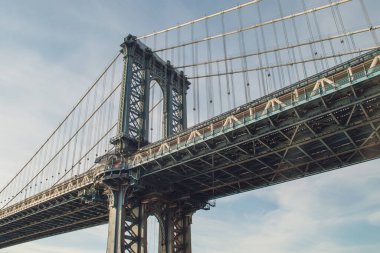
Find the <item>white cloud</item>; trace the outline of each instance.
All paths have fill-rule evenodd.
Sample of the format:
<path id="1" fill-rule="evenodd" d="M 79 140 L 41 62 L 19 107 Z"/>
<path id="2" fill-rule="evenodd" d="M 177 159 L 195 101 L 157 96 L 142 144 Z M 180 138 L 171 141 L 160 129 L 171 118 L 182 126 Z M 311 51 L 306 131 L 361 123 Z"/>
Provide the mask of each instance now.
<path id="1" fill-rule="evenodd" d="M 375 211 L 377 212 L 374 212 L 368 215 L 368 222 L 376 226 L 380 226 L 380 211 Z"/>
<path id="2" fill-rule="evenodd" d="M 347 242 L 343 243 L 347 238 L 341 239 L 342 234 L 351 232 L 345 231 L 345 227 L 355 227 L 368 226 L 368 221 L 378 226 L 380 205 L 378 201 L 378 195 L 380 191 L 380 184 L 369 192 L 367 187 L 373 180 L 380 181 L 379 168 L 374 168 L 379 162 L 373 161 L 368 163 L 291 182 L 284 184 L 258 190 L 235 197 L 230 197 L 230 202 L 217 202 L 217 207 L 210 210 L 210 214 L 197 213 L 194 219 L 193 231 L 195 231 L 193 244 L 196 245 L 197 252 L 211 253 L 216 252 L 249 252 L 253 251 L 274 253 L 279 252 L 365 252 L 374 252 L 378 244 L 373 241 L 357 245 Z M 253 203 L 250 208 L 260 208 L 260 199 L 272 202 L 274 207 L 261 214 L 250 209 L 242 210 L 239 206 L 247 207 L 245 203 L 256 199 L 257 207 Z M 218 212 L 217 208 L 223 208 L 228 205 L 233 211 L 226 213 Z M 365 241 L 366 234 L 363 234 L 359 241 Z M 377 211 L 369 215 L 367 212 L 372 209 Z M 342 200 L 342 195 L 348 196 L 347 200 Z M 215 212 L 216 216 L 212 218 L 212 212 Z"/>

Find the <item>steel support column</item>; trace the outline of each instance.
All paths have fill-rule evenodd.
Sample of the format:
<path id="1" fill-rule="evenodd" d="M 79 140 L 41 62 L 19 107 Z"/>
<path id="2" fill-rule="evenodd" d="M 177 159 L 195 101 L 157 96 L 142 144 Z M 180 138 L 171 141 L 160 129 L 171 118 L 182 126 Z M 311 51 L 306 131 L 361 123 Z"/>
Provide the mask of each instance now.
<path id="1" fill-rule="evenodd" d="M 172 211 L 174 211 L 172 219 L 172 227 L 173 231 L 170 236 L 172 236 L 172 241 L 173 253 L 190 253 L 192 252 L 191 247 L 191 229 L 192 217 L 192 213 L 188 212 L 186 212 L 184 208 L 179 208 L 175 210 Z"/>
<path id="2" fill-rule="evenodd" d="M 131 253 L 146 253 L 147 251 L 147 220 L 145 212 L 146 208 L 144 204 L 136 201 L 132 201 L 126 205 L 126 209 L 125 230 L 125 244 L 126 252 Z"/>
<path id="3" fill-rule="evenodd" d="M 159 220 L 159 232 L 158 253 L 191 253 L 191 228 L 193 208 L 185 207 L 177 203 L 170 203 L 165 200 L 155 200 L 151 202 L 141 201 L 137 198 L 132 198 L 127 203 L 126 186 L 121 186 L 120 189 L 110 191 L 109 205 L 110 212 L 107 249 L 107 253 L 147 253 L 147 220 L 150 215 L 154 215 Z"/>
<path id="4" fill-rule="evenodd" d="M 146 220 L 150 215 L 154 215 L 158 220 L 160 229 L 159 230 L 159 240 L 158 244 L 159 246 L 158 253 L 191 253 L 191 220 L 194 209 L 192 205 L 186 205 L 186 207 L 180 203 L 170 202 L 164 199 L 156 199 L 150 202 L 146 202 L 145 209 L 146 216 L 144 220 Z"/>
<path id="5" fill-rule="evenodd" d="M 126 191 L 127 187 L 125 185 L 121 185 L 116 189 L 108 189 L 109 211 L 108 239 L 107 240 L 107 253 L 124 253 L 125 251 L 124 234 L 125 236 L 125 228 L 124 224 L 126 211 L 125 206 L 125 199 Z"/>

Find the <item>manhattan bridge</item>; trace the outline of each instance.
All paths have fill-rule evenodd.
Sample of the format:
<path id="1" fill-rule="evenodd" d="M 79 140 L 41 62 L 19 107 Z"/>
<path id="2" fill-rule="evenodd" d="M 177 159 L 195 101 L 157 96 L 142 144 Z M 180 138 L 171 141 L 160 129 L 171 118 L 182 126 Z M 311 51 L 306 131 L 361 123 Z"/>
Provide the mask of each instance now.
<path id="1" fill-rule="evenodd" d="M 154 215 L 159 223 L 158 253 L 191 252 L 191 232 L 192 216 L 197 210 L 213 208 L 215 199 L 310 176 L 378 158 L 380 154 L 380 46 L 379 39 L 380 17 L 369 12 L 376 0 L 322 0 L 318 1 L 290 0 L 256 0 L 142 36 L 128 35 L 121 44 L 121 51 L 27 162 L 0 191 L 0 249 L 42 238 L 108 223 L 107 253 L 136 252 L 147 252 L 147 218 Z"/>

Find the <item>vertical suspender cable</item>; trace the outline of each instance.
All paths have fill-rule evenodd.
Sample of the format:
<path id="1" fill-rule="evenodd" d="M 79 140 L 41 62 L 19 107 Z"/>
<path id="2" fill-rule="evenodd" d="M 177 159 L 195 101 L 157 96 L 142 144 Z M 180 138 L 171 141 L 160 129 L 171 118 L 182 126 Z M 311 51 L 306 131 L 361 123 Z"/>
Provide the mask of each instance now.
<path id="1" fill-rule="evenodd" d="M 174 57 L 175 50 L 173 49 L 169 51 L 171 51 L 170 61 L 172 65 L 173 63 L 174 65 L 174 61 L 175 55 Z"/>
<path id="2" fill-rule="evenodd" d="M 197 123 L 201 122 L 200 121 L 200 101 L 199 103 L 200 99 L 199 86 L 199 80 L 201 79 L 196 79 L 195 82 L 195 88 L 196 92 L 195 97 L 196 101 L 197 115 Z M 195 62 L 198 63 L 199 49 L 198 44 L 197 42 L 195 45 Z M 195 67 L 195 71 L 197 77 L 198 75 L 198 64 Z"/>
<path id="3" fill-rule="evenodd" d="M 223 111 L 222 94 L 222 90 L 221 77 L 219 65 L 219 62 L 216 63 L 217 70 L 218 86 L 218 97 L 219 101 L 218 99 L 219 105 L 219 113 L 221 114 Z"/>
<path id="4" fill-rule="evenodd" d="M 101 106 L 100 111 L 100 115 L 101 121 L 99 129 L 99 134 L 97 138 L 97 139 L 101 138 L 106 131 L 106 120 L 107 112 L 106 110 L 107 102 L 106 102 Z M 106 91 L 108 74 L 106 74 L 102 77 L 104 78 L 102 93 L 102 98 L 101 103 L 103 103 L 108 95 Z M 103 153 L 105 149 L 105 141 L 108 141 L 103 138 L 101 142 L 98 145 L 99 149 L 98 150 L 99 155 L 103 155 L 105 153 Z M 82 131 L 82 136 L 83 134 L 83 129 Z"/>
<path id="5" fill-rule="evenodd" d="M 213 77 L 210 77 L 206 79 L 207 97 L 208 113 L 208 118 L 210 118 L 214 116 L 214 111 L 213 92 Z M 209 63 L 212 59 L 211 42 L 209 39 L 207 42 L 207 55 Z M 206 36 L 209 37 L 209 23 L 208 25 L 209 19 L 205 19 Z M 208 63 L 207 66 L 206 73 L 211 74 L 213 73 L 212 68 L 212 64 Z M 210 110 L 209 108 L 210 106 Z"/>
<path id="6" fill-rule="evenodd" d="M 54 159 L 50 164 L 44 171 L 47 179 L 48 179 L 48 182 L 47 187 L 49 187 L 51 183 L 53 178 L 52 179 L 53 170 L 52 170 L 54 167 L 54 161 L 57 159 Z M 54 134 L 49 142 L 50 144 L 50 146 L 48 154 L 48 158 L 49 160 L 52 156 L 53 158 L 54 152 L 53 147 L 55 146 L 54 139 Z M 37 191 L 38 193 L 38 188 L 36 184 L 35 185 Z"/>
<path id="7" fill-rule="evenodd" d="M 74 147 L 73 152 L 72 161 L 71 165 L 72 173 L 74 173 L 74 166 L 76 162 L 75 159 L 76 159 L 78 142 L 78 138 L 80 138 L 80 133 L 82 132 L 78 132 L 75 136 L 74 141 Z M 80 127 L 80 123 L 81 111 L 82 111 L 81 109 L 83 105 L 82 103 L 79 107 L 79 110 L 77 114 L 78 114 L 76 122 L 77 120 L 77 125 L 75 129 L 76 132 L 79 127 Z"/>
<path id="8" fill-rule="evenodd" d="M 346 31 L 344 23 L 341 15 L 339 6 L 337 6 L 339 5 L 335 6 L 336 10 L 336 15 L 337 13 L 338 20 L 342 29 L 343 33 L 346 33 Z M 356 50 L 356 47 L 355 42 L 352 36 L 350 35 L 349 37 L 352 45 L 352 49 L 351 48 L 350 43 L 347 43 L 348 48 L 349 52 L 353 52 L 351 51 L 354 50 Z M 329 0 L 330 2 L 332 1 L 330 0 Z"/>
<path id="9" fill-rule="evenodd" d="M 318 39 L 322 39 L 321 31 L 319 25 L 319 23 L 317 19 L 316 12 L 313 12 L 312 14 L 316 27 Z M 322 51 L 322 57 L 323 57 L 327 56 L 323 40 L 322 42 L 320 42 L 321 47 Z M 326 65 L 324 69 L 328 69 L 329 67 L 328 59 L 326 57 L 325 62 Z M 323 63 L 323 61 L 320 62 Z"/>
<path id="10" fill-rule="evenodd" d="M 261 68 L 258 72 L 259 96 L 263 96 L 267 94 L 265 86 L 264 73 L 262 69 Z M 257 29 L 254 29 L 256 42 L 257 48 L 258 48 L 257 51 L 261 51 L 261 48 L 258 34 Z M 261 57 L 261 54 L 257 54 L 258 59 L 259 63 L 259 64 L 260 69 L 263 65 Z"/>
<path id="11" fill-rule="evenodd" d="M 94 138 L 95 143 L 97 142 L 101 135 L 102 126 L 103 118 L 103 105 L 102 108 L 101 106 L 96 114 L 96 127 L 95 127 L 97 131 L 95 133 L 95 140 Z M 100 87 L 99 86 L 100 93 L 99 100 L 99 104 L 101 104 L 103 100 L 104 96 L 104 92 L 105 80 L 104 78 L 102 83 L 103 89 Z M 101 150 L 99 150 L 100 143 L 99 142 L 96 146 L 95 151 L 96 149 L 96 156 L 100 156 L 101 154 L 100 155 Z M 106 72 L 105 75 L 104 74 L 103 79 L 107 74 Z"/>
<path id="12" fill-rule="evenodd" d="M 369 15 L 366 7 L 363 1 L 364 0 L 359 0 L 361 7 L 365 17 L 366 22 L 368 26 L 368 27 L 372 28 L 373 26 L 371 21 L 369 17 Z M 379 40 L 375 31 L 374 30 L 370 30 L 372 31 L 370 32 L 373 40 L 375 44 L 375 45 L 379 45 Z"/>
<path id="13" fill-rule="evenodd" d="M 278 88 L 275 81 L 275 89 L 284 87 L 285 83 L 284 78 L 284 72 L 283 67 L 278 67 L 277 69 L 278 75 L 279 83 Z M 276 65 L 281 65 L 282 63 L 282 59 L 281 54 L 279 51 L 275 51 L 275 59 Z M 276 47 L 279 48 L 279 42 L 277 33 L 276 24 L 273 24 L 273 29 L 275 40 Z M 275 80 L 274 78 L 273 80 Z"/>
<path id="14" fill-rule="evenodd" d="M 66 170 L 70 171 L 68 165 L 69 167 L 69 154 L 71 153 L 71 149 L 70 148 L 72 143 L 73 142 L 69 141 L 66 147 L 67 147 L 67 151 L 65 157 L 64 156 L 65 162 L 65 172 Z M 70 140 L 72 132 L 73 124 L 73 118 L 75 118 L 75 114 L 76 112 L 75 110 L 71 116 L 71 121 L 70 119 L 69 124 L 68 139 Z"/>
<path id="15" fill-rule="evenodd" d="M 197 123 L 196 116 L 197 115 L 196 110 L 198 110 L 200 109 L 196 107 L 196 84 L 197 80 L 194 80 L 195 83 L 193 83 L 192 88 L 192 93 L 193 111 L 193 120 L 195 124 Z M 192 51 L 192 64 L 195 65 L 195 48 L 195 44 L 192 44 L 191 53 Z M 191 40 L 194 41 L 194 26 L 192 23 L 191 28 Z M 196 68 L 195 66 L 192 68 L 192 72 L 193 76 L 196 76 Z"/>
<path id="16" fill-rule="evenodd" d="M 86 168 L 85 163 L 85 161 L 86 157 L 83 157 L 83 150 L 87 150 L 88 144 L 87 146 L 87 141 L 85 137 L 86 136 L 88 135 L 88 126 L 87 123 L 83 130 L 83 134 L 82 132 L 83 137 L 82 137 L 79 149 L 79 156 L 81 160 L 78 165 L 78 175 L 80 172 L 84 172 Z M 84 103 L 84 113 L 83 111 L 81 122 L 85 121 L 85 120 L 88 116 L 88 102 L 89 100 L 88 97 Z M 83 171 L 80 171 L 80 168 L 83 168 Z M 106 120 L 109 121 L 109 118 Z M 83 160 L 84 158 L 84 161 Z"/>
<path id="17" fill-rule="evenodd" d="M 231 78 L 231 87 L 232 103 L 232 107 L 234 108 L 236 107 L 235 94 L 234 75 L 235 77 L 234 72 L 232 60 L 227 60 L 227 64 L 228 63 L 230 64 L 230 68 L 229 68 L 231 72 L 230 76 Z"/>
<path id="18" fill-rule="evenodd" d="M 57 132 L 58 136 L 57 145 L 57 152 L 58 152 L 64 140 L 63 139 L 63 126 L 61 126 Z M 61 173 L 62 169 L 62 157 L 60 156 L 58 156 L 57 171 L 57 172 L 58 177 Z"/>
<path id="19" fill-rule="evenodd" d="M 294 18 L 290 20 L 292 21 L 292 25 L 295 35 L 297 45 L 298 44 L 300 44 L 299 36 L 298 35 L 298 31 L 296 25 L 295 19 Z M 305 78 L 309 75 L 307 75 L 307 71 L 306 68 L 305 63 L 302 63 L 302 67 L 304 76 L 301 78 Z M 302 48 L 300 47 L 298 47 L 298 52 L 300 56 L 301 59 L 304 59 L 302 51 Z"/>
<path id="20" fill-rule="evenodd" d="M 59 133 L 60 129 L 59 129 L 55 132 L 54 137 L 55 141 L 55 145 L 54 150 L 53 148 L 55 154 L 57 153 L 59 149 L 60 139 Z M 54 169 L 54 172 L 52 174 L 56 175 L 58 179 L 58 175 L 55 174 L 58 173 L 59 169 L 59 158 L 58 156 L 55 160 L 54 167 L 53 165 Z M 38 181 L 37 183 L 40 185 Z"/>
<path id="21" fill-rule="evenodd" d="M 168 48 L 168 33 L 166 30 L 165 35 L 165 48 Z M 165 50 L 164 55 L 164 61 L 167 61 L 168 59 L 168 50 Z"/>
<path id="22" fill-rule="evenodd" d="M 287 67 L 287 72 L 289 83 L 290 84 L 294 82 L 294 78 L 292 78 L 291 70 L 293 70 L 294 73 L 297 81 L 300 80 L 300 77 L 297 66 L 295 66 L 292 68 L 288 66 Z M 290 47 L 290 45 L 287 30 L 285 25 L 285 21 L 281 21 L 283 31 L 286 44 L 287 47 Z M 296 61 L 295 50 L 293 46 L 292 48 L 287 50 L 288 55 L 289 59 L 290 59 L 294 62 Z M 277 4 L 279 9 L 280 15 L 280 17 L 283 17 L 284 15 L 282 7 L 281 2 L 280 0 L 277 0 Z"/>
<path id="23" fill-rule="evenodd" d="M 268 94 L 270 91 L 269 84 L 270 80 L 269 77 L 271 76 L 270 71 L 272 70 L 268 69 L 270 70 L 266 69 L 267 73 L 263 73 L 263 81 L 265 89 L 265 94 Z M 264 51 L 267 51 L 266 45 L 266 41 L 264 31 L 262 26 L 259 27 L 261 40 Z M 259 23 L 262 23 L 262 17 L 261 15 L 260 2 L 256 7 L 259 20 Z M 264 55 L 265 65 L 269 65 L 269 62 L 267 54 L 265 53 Z"/>
<path id="24" fill-rule="evenodd" d="M 108 109 L 108 120 L 107 131 L 112 128 L 113 122 L 113 113 L 114 101 L 112 98 L 109 102 Z M 115 76 L 115 72 L 116 64 L 113 64 L 111 71 L 111 78 L 110 83 L 111 81 L 110 89 L 110 93 L 113 88 L 113 87 L 117 85 L 118 84 L 114 84 L 115 80 L 114 78 Z M 108 142 L 107 150 L 105 150 L 105 152 L 109 152 L 107 151 L 110 150 L 110 142 Z M 87 105 L 86 106 L 87 108 Z"/>
<path id="25" fill-rule="evenodd" d="M 246 49 L 244 33 L 243 31 L 239 33 L 239 43 L 240 55 L 244 57 L 241 57 L 241 66 L 243 70 L 243 84 L 245 92 L 245 103 L 251 101 L 250 91 L 249 82 L 249 78 L 247 70 L 247 66 Z M 242 17 L 241 8 L 239 8 L 238 10 L 239 26 L 241 30 L 243 27 Z"/>
<path id="26" fill-rule="evenodd" d="M 159 120 L 158 120 L 160 123 L 158 129 L 158 139 L 160 139 L 164 137 L 166 133 L 164 131 L 166 130 L 167 124 L 165 127 L 164 124 L 165 124 L 164 117 L 166 116 L 167 118 L 167 115 L 162 115 L 164 114 L 161 111 L 162 106 L 158 106 L 159 110 L 158 115 Z M 164 84 L 167 85 L 168 85 L 168 66 L 169 65 L 165 64 L 164 71 Z M 165 34 L 165 46 L 167 49 L 168 45 L 168 31 L 166 31 Z M 167 58 L 167 51 L 165 51 L 165 61 Z M 168 106 L 165 104 L 163 104 L 163 107 Z M 165 96 L 164 93 L 163 96 Z M 164 111 L 166 110 L 164 109 L 163 109 Z M 166 113 L 168 113 L 167 110 Z"/>
<path id="27" fill-rule="evenodd" d="M 178 65 L 176 66 L 180 65 L 180 59 L 181 49 L 179 48 L 177 48 L 177 61 L 175 65 Z M 181 42 L 181 29 L 177 29 L 177 44 L 179 45 Z"/>
<path id="28" fill-rule="evenodd" d="M 314 38 L 310 22 L 308 13 L 306 13 L 305 16 L 308 30 L 311 41 L 314 41 Z M 314 60 L 315 59 L 317 54 L 318 54 L 317 50 L 314 44 L 312 43 L 309 44 L 311 56 Z M 313 61 L 313 64 L 315 69 L 315 73 L 318 73 L 318 69 L 316 61 Z M 303 10 L 305 11 L 307 10 L 305 2 L 305 0 L 302 0 L 302 2 Z M 323 65 L 322 68 L 323 70 Z M 322 62 L 321 64 L 323 64 Z"/>
<path id="29" fill-rule="evenodd" d="M 338 34 L 344 33 L 342 32 L 340 28 L 338 23 L 337 16 L 336 12 L 335 11 L 334 7 L 332 7 L 331 10 L 333 17 L 334 21 Z M 345 44 L 345 39 L 347 42 L 347 39 L 345 35 L 344 37 L 340 39 L 340 44 L 342 45 L 343 51 L 347 51 L 346 48 L 346 44 L 349 46 L 349 43 L 346 43 Z M 339 56 L 338 58 L 340 63 L 344 62 L 343 61 L 342 56 Z M 335 56 L 335 51 L 334 47 L 332 47 L 332 51 Z M 332 40 L 328 40 L 330 41 L 330 44 L 332 44 Z M 331 0 L 330 0 L 330 4 L 331 2 Z M 336 59 L 336 57 L 333 58 Z"/>
<path id="30" fill-rule="evenodd" d="M 227 99 L 228 103 L 228 109 L 231 109 L 230 98 L 230 93 L 231 95 L 229 79 L 228 71 L 229 73 L 228 63 L 226 59 L 227 57 L 227 53 L 226 36 L 224 35 L 225 33 L 225 27 L 224 14 L 221 15 L 222 31 L 223 35 L 222 37 L 223 41 L 223 45 L 224 61 L 225 73 L 227 73 L 225 76 L 226 80 L 227 95 L 228 95 Z"/>
<path id="31" fill-rule="evenodd" d="M 154 128 L 155 128 L 157 123 L 160 124 L 158 121 L 154 122 L 154 119 L 157 117 L 154 117 L 155 111 L 154 113 L 153 107 L 155 99 L 155 88 L 150 85 L 149 86 L 152 92 L 151 93 L 152 96 L 151 97 L 152 105 L 150 110 L 152 110 L 150 113 L 150 134 L 151 142 L 153 142 L 153 138 Z M 154 44 L 154 50 L 156 49 L 157 45 L 157 36 L 155 33 L 154 38 L 153 46 Z M 157 81 L 154 81 L 154 85 L 155 83 Z"/>
<path id="32" fill-rule="evenodd" d="M 261 68 L 258 72 L 258 76 L 259 92 L 259 96 L 257 97 L 263 96 L 267 94 L 265 86 L 264 73 L 262 69 Z M 255 40 L 257 47 L 257 51 L 260 52 L 261 50 L 261 49 L 258 32 L 257 31 L 258 27 L 254 29 L 255 36 Z M 263 65 L 261 57 L 261 54 L 257 54 L 259 64 L 260 69 Z M 257 13 L 259 11 L 256 6 Z"/>
<path id="33" fill-rule="evenodd" d="M 92 122 L 92 134 L 91 145 L 95 144 L 97 140 L 96 136 L 98 127 L 97 122 L 98 118 L 98 114 L 95 114 L 93 120 L 91 120 Z M 92 113 L 95 112 L 98 98 L 98 94 L 97 90 L 94 90 L 94 95 L 93 106 Z M 95 153 L 95 157 L 99 156 L 98 155 L 96 149 L 94 149 Z"/>
<path id="34" fill-rule="evenodd" d="M 68 123 L 68 121 L 66 121 L 63 126 L 63 135 L 61 147 L 62 148 L 66 142 L 66 138 Z M 59 156 L 61 161 L 61 165 L 63 170 L 63 174 L 65 174 L 67 170 L 67 168 L 65 164 L 66 160 L 65 159 L 64 152 L 62 152 Z"/>
<path id="35" fill-rule="evenodd" d="M 153 118 L 154 113 L 153 106 L 154 106 L 155 94 L 153 85 L 149 85 L 149 86 L 151 90 L 151 94 L 152 94 L 150 98 L 150 113 L 149 111 L 150 123 L 149 129 L 150 133 L 149 136 L 150 142 L 153 142 L 153 127 L 154 123 Z"/>
<path id="36" fill-rule="evenodd" d="M 49 143 L 51 142 L 47 142 L 46 145 L 46 147 L 45 145 L 42 153 L 41 151 L 42 167 L 43 168 L 44 168 L 46 163 L 47 163 L 48 159 L 46 152 L 47 153 L 49 149 Z M 30 182 L 31 188 L 31 194 L 33 194 L 34 190 L 35 187 L 33 183 L 33 178 Z M 39 174 L 43 176 L 42 180 L 45 187 L 46 184 L 46 179 L 44 173 L 41 173 Z M 37 173 L 34 170 L 36 169 L 34 168 L 33 167 L 31 176 L 35 175 Z"/>
<path id="37" fill-rule="evenodd" d="M 71 172 L 71 175 L 75 174 L 74 173 L 74 167 L 76 154 L 77 142 L 78 138 L 78 134 L 75 134 L 75 136 L 71 142 L 69 142 L 73 144 L 73 148 L 72 153 L 71 160 L 69 164 Z M 74 124 L 73 122 L 74 127 L 74 131 L 72 132 L 76 132 L 78 127 L 79 127 L 79 120 L 80 112 L 78 111 L 76 111 L 76 118 L 78 119 L 73 118 Z"/>
<path id="38" fill-rule="evenodd" d="M 337 32 L 339 35 L 340 31 L 339 26 L 338 26 L 336 18 L 336 15 L 333 7 L 329 9 L 331 9 L 331 14 L 332 14 L 336 29 L 337 29 Z M 333 55 L 335 55 L 335 51 L 332 40 L 328 40 L 329 42 L 330 48 Z M 339 59 L 339 63 L 342 63 L 342 59 L 340 55 L 339 57 L 334 57 L 333 59 L 336 66 L 338 64 L 338 60 L 336 59 Z M 343 40 L 341 40 L 341 43 L 343 43 Z"/>

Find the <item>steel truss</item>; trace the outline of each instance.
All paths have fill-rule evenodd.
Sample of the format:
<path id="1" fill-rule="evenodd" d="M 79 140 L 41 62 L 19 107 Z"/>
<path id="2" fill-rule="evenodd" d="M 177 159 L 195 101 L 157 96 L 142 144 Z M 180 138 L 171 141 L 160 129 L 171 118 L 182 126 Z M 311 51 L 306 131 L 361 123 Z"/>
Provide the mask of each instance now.
<path id="1" fill-rule="evenodd" d="M 1 220 L 0 225 L 0 248 L 2 248 L 17 244 L 34 240 L 37 238 L 43 238 L 93 226 L 107 223 L 108 219 L 107 207 L 103 202 L 96 202 L 83 204 L 83 198 L 79 196 L 81 192 L 77 190 L 68 193 L 59 195 L 54 198 L 19 212 L 6 218 Z"/>
<path id="2" fill-rule="evenodd" d="M 264 104 L 266 113 L 258 114 L 260 118 L 256 120 L 257 114 L 251 112 L 249 105 L 193 128 L 173 138 L 166 139 L 156 144 L 160 149 L 150 146 L 148 152 L 144 149 L 135 155 L 141 158 L 136 162 L 131 158 L 129 162 L 131 170 L 136 169 L 141 172 L 141 183 L 146 191 L 171 192 L 173 198 L 181 199 L 185 196 L 207 200 L 284 182 L 377 158 L 380 153 L 380 86 L 378 50 L 351 61 L 312 78 L 309 95 L 304 92 L 305 103 L 301 101 L 297 94 L 296 101 L 286 105 L 276 98 L 289 92 L 293 94 L 293 89 L 303 90 L 301 85 L 293 86 L 269 96 L 253 104 L 260 108 L 260 102 Z M 326 90 L 323 83 L 329 75 L 333 75 L 337 85 L 331 84 L 335 89 Z M 302 82 L 304 87 L 310 84 L 308 80 Z M 361 70 L 353 74 L 355 66 Z M 244 114 L 246 109 L 249 114 Z M 273 101 L 271 107 L 269 101 Z M 148 157 L 144 157 L 145 151 Z"/>
<path id="3" fill-rule="evenodd" d="M 126 215 L 125 238 L 126 252 L 131 252 L 135 253 L 142 252 L 146 252 L 147 227 L 147 221 L 148 217 L 154 215 L 159 222 L 159 253 L 191 253 L 191 219 L 193 212 L 202 207 L 195 204 L 197 203 L 183 202 L 171 202 L 159 196 L 148 197 L 150 198 L 144 197 L 140 201 L 131 197 L 130 203 L 126 205 Z"/>
<path id="4" fill-rule="evenodd" d="M 179 201 L 174 202 L 169 199 L 164 198 L 162 194 L 153 194 L 141 196 L 134 194 L 134 189 L 127 181 L 125 175 L 121 174 L 116 178 L 114 173 L 106 172 L 102 176 L 102 180 L 107 186 L 107 194 L 109 197 L 109 226 L 107 252 L 118 252 L 143 253 L 147 252 L 147 220 L 149 216 L 153 215 L 159 220 L 159 253 L 191 253 L 191 218 L 193 213 L 197 210 L 205 207 L 203 202 Z"/>
<path id="5" fill-rule="evenodd" d="M 154 184 L 157 190 L 157 181 L 161 183 L 162 190 L 167 189 L 166 185 L 170 184 L 173 192 L 178 198 L 191 194 L 194 198 L 201 197 L 216 198 L 283 182 L 350 165 L 378 157 L 380 152 L 380 144 L 379 133 L 380 125 L 379 86 L 372 88 L 368 87 L 380 83 L 378 78 L 355 90 L 356 98 L 347 90 L 342 93 L 346 98 L 335 95 L 325 99 L 328 109 L 322 106 L 322 100 L 318 101 L 303 108 L 296 108 L 256 124 L 249 125 L 231 134 L 226 134 L 183 151 L 160 159 L 155 163 L 145 164 L 144 168 L 147 172 L 143 178 L 143 182 L 148 185 Z M 351 99 L 351 104 L 342 105 Z M 362 93 L 358 94 L 359 89 Z"/>
<path id="6" fill-rule="evenodd" d="M 187 90 L 190 84 L 182 72 L 175 70 L 169 61 L 165 62 L 161 59 L 146 46 L 134 37 L 136 36 L 129 35 L 121 46 L 125 62 L 124 67 L 118 127 L 118 134 L 110 141 L 121 149 L 123 153 L 130 153 L 143 146 L 148 144 L 149 134 L 149 112 L 150 84 L 152 80 L 157 81 L 163 93 L 163 121 L 164 137 L 168 137 L 181 131 L 186 128 L 186 96 Z"/>
<path id="7" fill-rule="evenodd" d="M 125 168 L 121 166 L 130 154 L 148 143 L 149 136 L 149 108 L 150 84 L 153 80 L 158 83 L 163 93 L 163 121 L 164 137 L 170 137 L 186 128 L 186 93 L 190 83 L 187 80 L 183 73 L 176 70 L 171 66 L 169 61 L 165 62 L 161 59 L 147 47 L 133 36 L 129 35 L 121 46 L 125 61 L 118 127 L 118 135 L 110 141 L 116 146 L 116 152 L 105 156 L 98 160 L 108 169 L 97 177 L 100 184 L 105 186 L 109 201 L 109 227 L 107 253 L 120 253 L 124 252 L 139 253 L 146 253 L 146 225 L 147 215 L 152 206 L 148 203 L 142 203 L 141 198 L 133 193 L 135 189 L 134 185 L 138 184 L 139 176 L 138 171 L 134 175 L 122 173 Z M 158 212 L 156 207 L 154 214 L 161 220 L 161 238 L 164 238 L 161 244 L 160 252 L 180 252 L 187 253 L 191 252 L 190 235 L 190 224 L 189 219 L 185 219 L 189 214 L 184 212 L 182 207 L 174 210 L 156 201 L 153 206 L 161 205 L 160 210 L 163 212 Z"/>

